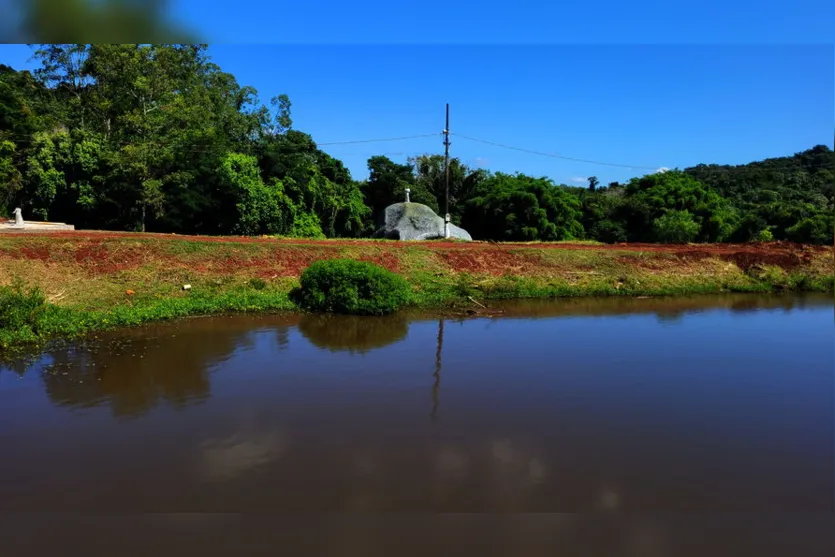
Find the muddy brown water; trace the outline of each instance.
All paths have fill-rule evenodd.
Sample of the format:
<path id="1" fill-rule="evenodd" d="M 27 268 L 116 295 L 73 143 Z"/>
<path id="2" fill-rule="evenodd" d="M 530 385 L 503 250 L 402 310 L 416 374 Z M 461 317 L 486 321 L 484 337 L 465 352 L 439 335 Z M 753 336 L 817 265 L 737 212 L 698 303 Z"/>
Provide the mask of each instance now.
<path id="1" fill-rule="evenodd" d="M 684 298 L 535 301 L 501 304 L 502 315 L 443 318 L 407 313 L 381 318 L 296 315 L 200 318 L 111 333 L 0 368 L 0 509 L 8 514 L 0 527 L 0 554 L 102 554 L 141 555 L 225 554 L 229 537 L 251 540 L 251 551 L 313 551 L 344 555 L 419 554 L 424 551 L 463 554 L 552 555 L 556 548 L 588 556 L 615 549 L 619 555 L 777 554 L 834 555 L 833 301 L 831 296 L 746 296 Z M 45 536 L 41 513 L 64 512 Z M 123 512 L 192 513 L 130 517 Z M 255 544 L 255 531 L 274 541 Z M 415 533 L 423 525 L 434 535 Z M 460 545 L 470 535 L 476 545 Z"/>

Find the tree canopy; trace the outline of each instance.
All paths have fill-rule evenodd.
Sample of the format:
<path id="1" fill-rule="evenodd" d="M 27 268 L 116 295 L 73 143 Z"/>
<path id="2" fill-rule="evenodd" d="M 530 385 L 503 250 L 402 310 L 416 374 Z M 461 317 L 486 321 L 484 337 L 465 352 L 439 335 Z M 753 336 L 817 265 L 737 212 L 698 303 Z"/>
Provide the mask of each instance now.
<path id="1" fill-rule="evenodd" d="M 398 162 L 380 154 L 367 159 L 368 178 L 355 180 L 343 162 L 322 150 L 311 135 L 294 127 L 291 98 L 281 93 L 262 103 L 257 92 L 214 64 L 204 44 L 43 44 L 34 46 L 38 67 L 32 73 L 0 65 L 0 210 L 7 214 L 20 205 L 28 218 L 70 222 L 78 228 L 213 234 L 277 235 L 307 237 L 359 237 L 371 235 L 385 206 L 402 200 L 408 187 L 411 199 L 443 215 L 448 188 L 443 155 L 428 153 Z M 736 166 L 705 165 L 649 174 L 603 187 L 594 175 L 585 187 L 568 187 L 545 177 L 473 169 L 454 156 L 449 162 L 449 211 L 453 222 L 469 231 L 475 239 L 537 241 L 590 239 L 605 242 L 738 242 L 776 240 L 832 244 L 835 225 L 835 167 L 831 148 L 819 145 L 795 155 Z"/>

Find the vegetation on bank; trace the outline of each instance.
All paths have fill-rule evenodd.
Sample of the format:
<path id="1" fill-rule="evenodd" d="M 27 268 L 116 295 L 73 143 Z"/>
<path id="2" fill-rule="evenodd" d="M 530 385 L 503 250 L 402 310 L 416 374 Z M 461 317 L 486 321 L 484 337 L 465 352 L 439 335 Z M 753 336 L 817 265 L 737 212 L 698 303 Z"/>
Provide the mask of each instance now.
<path id="1" fill-rule="evenodd" d="M 213 64 L 205 44 L 43 44 L 36 47 L 37 68 L 32 73 L 0 65 L 0 215 L 21 206 L 27 219 L 65 221 L 80 229 L 125 230 L 218 235 L 276 235 L 301 238 L 368 238 L 383 208 L 404 198 L 404 188 L 411 188 L 411 199 L 437 211 L 445 199 L 444 156 L 428 154 L 397 162 L 383 155 L 368 158 L 368 179 L 356 180 L 342 162 L 322 150 L 310 135 L 293 128 L 290 98 L 279 94 L 265 105 L 254 90 Z M 835 226 L 835 169 L 831 147 L 819 145 L 795 155 L 735 166 L 706 165 L 654 173 L 604 185 L 592 175 L 586 187 L 570 187 L 548 178 L 475 169 L 453 158 L 448 169 L 451 220 L 480 240 L 511 241 L 593 240 L 603 242 L 739 242 L 781 240 L 832 246 Z"/>
<path id="2" fill-rule="evenodd" d="M 775 245 L 755 247 L 735 246 L 685 246 L 649 251 L 638 247 L 584 246 L 428 242 L 415 244 L 377 241 L 296 243 L 292 241 L 132 236 L 102 237 L 69 234 L 38 237 L 22 235 L 0 236 L 0 297 L 0 345 L 4 350 L 57 337 L 69 338 L 112 327 L 136 325 L 173 318 L 231 312 L 297 311 L 303 309 L 382 314 L 400 307 L 478 309 L 496 299 L 589 296 L 648 296 L 727 292 L 770 292 L 788 290 L 833 291 L 833 252 L 832 248 Z"/>
<path id="3" fill-rule="evenodd" d="M 318 260 L 304 270 L 300 279 L 300 287 L 291 293 L 301 308 L 313 311 L 365 315 L 382 315 L 395 312 L 411 300 L 411 287 L 403 277 L 372 263 L 347 259 Z"/>

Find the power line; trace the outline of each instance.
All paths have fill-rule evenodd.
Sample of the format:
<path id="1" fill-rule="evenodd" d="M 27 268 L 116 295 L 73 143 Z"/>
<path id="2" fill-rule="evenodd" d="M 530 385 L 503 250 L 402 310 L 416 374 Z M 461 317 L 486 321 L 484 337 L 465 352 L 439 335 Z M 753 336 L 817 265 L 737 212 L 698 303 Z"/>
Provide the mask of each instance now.
<path id="1" fill-rule="evenodd" d="M 370 143 L 385 142 L 405 140 L 432 137 L 437 137 L 438 133 L 433 133 L 429 134 L 424 134 L 408 136 L 376 139 L 360 140 L 334 142 L 316 143 L 320 146 L 339 145 L 347 144 Z"/>
<path id="2" fill-rule="evenodd" d="M 486 144 L 517 151 L 543 156 L 586 163 L 608 166 L 619 167 L 633 169 L 646 169 L 657 170 L 660 166 L 651 167 L 647 166 L 622 164 L 604 162 L 571 157 L 512 146 L 495 142 L 467 136 L 456 133 L 450 133 L 463 139 Z"/>

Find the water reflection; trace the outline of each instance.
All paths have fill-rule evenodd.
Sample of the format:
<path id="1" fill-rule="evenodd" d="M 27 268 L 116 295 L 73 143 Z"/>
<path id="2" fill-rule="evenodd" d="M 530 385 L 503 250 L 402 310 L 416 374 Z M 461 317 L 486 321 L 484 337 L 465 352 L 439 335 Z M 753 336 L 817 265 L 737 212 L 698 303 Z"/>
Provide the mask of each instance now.
<path id="1" fill-rule="evenodd" d="M 402 340 L 407 337 L 409 326 L 409 316 L 405 312 L 386 316 L 348 316 L 309 314 L 304 315 L 298 325 L 299 332 L 315 346 L 334 352 L 345 351 L 352 353 L 364 354 L 376 349 L 381 348 Z"/>
<path id="2" fill-rule="evenodd" d="M 435 369 L 433 375 L 434 379 L 432 389 L 432 406 L 431 417 L 434 421 L 437 417 L 439 402 L 440 385 L 442 364 L 443 337 L 444 327 L 444 320 L 440 319 L 438 322 L 437 346 L 435 362 Z"/>
<path id="3" fill-rule="evenodd" d="M 123 330 L 79 345 L 60 348 L 49 352 L 49 362 L 41 367 L 46 394 L 57 405 L 83 408 L 108 405 L 115 416 L 128 417 L 144 414 L 161 402 L 180 409 L 202 402 L 210 396 L 210 375 L 213 369 L 235 353 L 253 347 L 254 335 L 252 323 L 233 318 L 221 317 L 193 320 L 147 328 Z M 275 328 L 279 347 L 297 318 L 289 318 L 289 322 L 273 322 L 269 325 Z"/>
<path id="4" fill-rule="evenodd" d="M 282 429 L 259 423 L 251 417 L 240 423 L 236 423 L 229 433 L 219 436 L 207 438 L 198 443 L 197 477 L 201 480 L 210 483 L 233 480 L 262 468 L 282 457 L 287 449 L 289 442 L 286 432 Z"/>
<path id="5" fill-rule="evenodd" d="M 783 312 L 792 298 L 717 298 L 653 300 L 620 300 L 577 300 L 503 304 L 504 317 L 477 317 L 454 326 L 448 320 L 411 312 L 379 319 L 326 316 L 244 316 L 191 320 L 110 334 L 75 347 L 52 350 L 8 389 L 9 381 L 0 376 L 0 445 L 16 457 L 0 461 L 0 508 L 13 510 L 276 511 L 600 512 L 647 511 L 819 511 L 833 508 L 832 349 L 830 296 L 796 298 L 803 311 Z M 663 544 L 649 527 L 628 536 L 636 551 L 649 554 Z M 673 326 L 656 318 L 666 313 L 685 316 Z"/>
<path id="6" fill-rule="evenodd" d="M 549 557 L 562 554 L 577 557 L 621 556 L 626 557 L 734 557 L 745 556 L 774 557 L 790 555 L 820 557 L 835 555 L 835 540 L 831 513 L 770 515 L 761 513 L 733 516 L 712 514 L 692 515 L 576 515 L 568 514 L 510 515 L 486 514 L 414 516 L 345 514 L 341 515 L 283 515 L 279 521 L 272 515 L 246 514 L 156 513 L 143 516 L 67 514 L 58 521 L 44 521 L 42 516 L 19 514 L 7 515 L 0 527 L 6 557 L 74 554 L 66 547 L 84 547 L 87 554 L 101 555 L 178 557 L 185 552 L 215 556 L 236 551 L 257 557 L 274 555 L 278 546 L 286 553 L 367 557 L 450 555 Z"/>

